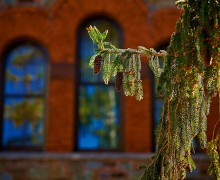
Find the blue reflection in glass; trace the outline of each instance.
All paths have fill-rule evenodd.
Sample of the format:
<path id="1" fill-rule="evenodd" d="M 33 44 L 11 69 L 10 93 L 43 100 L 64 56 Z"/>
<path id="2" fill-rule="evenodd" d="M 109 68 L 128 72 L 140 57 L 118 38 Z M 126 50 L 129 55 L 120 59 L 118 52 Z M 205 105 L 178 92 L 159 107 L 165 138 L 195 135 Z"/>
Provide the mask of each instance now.
<path id="1" fill-rule="evenodd" d="M 91 68 L 88 65 L 88 63 L 92 55 L 94 55 L 97 48 L 93 43 L 86 30 L 86 28 L 85 28 L 83 29 L 82 30 L 82 34 L 80 38 L 80 51 L 81 65 L 80 72 L 81 82 L 94 82 L 103 81 L 102 78 L 101 74 L 100 74 L 96 76 L 92 76 L 93 72 Z M 121 43 L 120 42 L 119 30 L 118 29 L 114 24 L 108 21 L 102 19 L 98 19 L 96 20 L 91 22 L 86 25 L 87 28 L 90 25 L 96 26 L 101 32 L 105 32 L 103 31 L 107 30 L 109 31 L 106 41 L 110 41 L 111 42 L 117 47 L 119 47 Z"/>
<path id="2" fill-rule="evenodd" d="M 163 99 L 157 98 L 155 100 L 155 107 L 154 112 L 155 124 L 157 125 L 159 123 L 161 114 L 162 113 L 163 103 L 164 103 Z"/>
<path id="3" fill-rule="evenodd" d="M 6 71 L 5 92 L 7 94 L 27 94 L 40 93 L 44 92 L 45 84 L 45 71 L 46 73 L 45 58 L 42 52 L 32 46 L 28 45 L 18 47 L 11 52 L 10 53 L 7 57 L 6 62 Z"/>
<path id="4" fill-rule="evenodd" d="M 113 86 L 111 83 L 107 86 L 103 85 L 103 82 L 101 74 L 94 76 L 92 70 L 88 65 L 88 63 L 91 57 L 95 53 L 94 50 L 98 48 L 94 45 L 87 32 L 86 29 L 89 25 L 95 25 L 102 32 L 108 29 L 109 30 L 108 39 L 105 41 L 112 41 L 118 48 L 120 44 L 119 39 L 119 31 L 117 27 L 112 23 L 106 20 L 102 19 L 97 19 L 89 22 L 82 30 L 80 40 L 80 76 L 79 99 L 79 106 L 78 110 L 79 118 L 79 122 L 77 130 L 78 135 L 77 144 L 77 148 L 80 150 L 117 149 L 119 148 L 119 139 L 120 135 L 119 130 L 120 123 L 119 114 L 119 100 L 118 95 L 115 91 Z"/>
<path id="5" fill-rule="evenodd" d="M 36 47 L 30 44 L 23 44 L 11 50 L 7 57 L 6 56 L 5 71 L 4 107 L 3 126 L 3 134 L 2 145 L 5 147 L 23 147 L 42 146 L 44 141 L 44 101 L 46 81 L 46 57 L 42 51 Z"/>
<path id="6" fill-rule="evenodd" d="M 20 146 L 41 145 L 43 142 L 43 107 L 42 109 L 43 100 L 39 98 L 5 98 L 4 109 L 3 133 L 4 135 L 3 142 L 3 146 Z"/>
<path id="7" fill-rule="evenodd" d="M 104 149 L 113 149 L 119 147 L 118 137 L 119 139 L 119 127 L 120 123 L 119 119 L 118 100 L 118 96 L 113 87 L 103 86 L 86 85 L 81 87 L 80 88 L 79 114 L 80 118 L 80 124 L 78 132 L 78 149 L 97 149 L 99 148 Z"/>

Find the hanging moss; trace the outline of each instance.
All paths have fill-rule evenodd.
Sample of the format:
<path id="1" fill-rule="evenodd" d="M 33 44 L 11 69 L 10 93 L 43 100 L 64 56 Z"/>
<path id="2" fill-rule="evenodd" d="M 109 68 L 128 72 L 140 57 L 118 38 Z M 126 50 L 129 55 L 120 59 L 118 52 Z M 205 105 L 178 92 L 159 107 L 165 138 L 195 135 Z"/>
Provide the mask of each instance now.
<path id="1" fill-rule="evenodd" d="M 211 164 L 208 173 L 216 179 L 220 179 L 219 153 L 219 132 L 216 138 L 207 144 L 206 132 L 207 128 L 207 116 L 209 112 L 211 99 L 219 93 L 220 87 L 220 10 L 220 4 L 219 0 L 179 0 L 175 4 L 181 8 L 183 12 L 176 25 L 176 32 L 171 36 L 171 40 L 167 52 L 163 51 L 157 52 L 153 49 L 148 49 L 144 47 L 140 46 L 136 49 L 119 49 L 115 47 L 109 42 L 105 42 L 107 31 L 102 33 L 95 27 L 89 26 L 88 32 L 93 41 L 98 47 L 97 54 L 102 55 L 106 57 L 102 68 L 104 81 L 107 82 L 113 76 L 123 72 L 123 90 L 126 96 L 135 96 L 137 100 L 143 99 L 143 92 L 142 83 L 140 75 L 141 65 L 140 55 L 144 55 L 148 57 L 149 65 L 155 76 L 156 82 L 156 94 L 164 99 L 164 104 L 163 109 L 159 123 L 155 131 L 156 135 L 156 153 L 152 159 L 152 163 L 147 167 L 144 168 L 144 174 L 142 179 L 152 180 L 165 179 L 173 180 L 174 179 L 184 179 L 187 172 L 192 172 L 196 167 L 191 155 L 193 151 L 193 139 L 198 138 L 201 148 L 207 149 L 210 155 Z M 163 57 L 164 62 L 161 68 L 158 57 Z"/>

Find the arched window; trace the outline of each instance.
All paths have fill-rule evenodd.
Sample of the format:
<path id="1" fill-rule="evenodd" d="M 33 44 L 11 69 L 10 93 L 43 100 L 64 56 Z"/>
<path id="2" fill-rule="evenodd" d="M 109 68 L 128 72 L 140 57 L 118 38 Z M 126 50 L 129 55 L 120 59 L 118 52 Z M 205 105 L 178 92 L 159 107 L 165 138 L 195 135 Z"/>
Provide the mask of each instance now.
<path id="1" fill-rule="evenodd" d="M 47 54 L 38 46 L 33 43 L 25 41 L 18 43 L 14 46 L 12 48 L 8 49 L 3 58 L 3 69 L 2 73 L 4 89 L 3 87 L 3 103 L 2 110 L 3 108 L 2 119 L 2 137 L 1 142 L 3 149 L 11 149 L 15 150 L 24 149 L 42 149 L 44 142 L 45 108 L 46 91 L 47 75 Z"/>
<path id="2" fill-rule="evenodd" d="M 107 41 L 113 42 L 116 46 L 121 47 L 120 35 L 121 31 L 115 23 L 109 20 L 101 18 L 96 18 L 83 24 L 79 30 L 79 48 L 78 52 L 79 58 L 78 65 L 78 74 L 77 72 L 78 79 L 77 108 L 76 146 L 76 150 L 119 150 L 120 146 L 121 130 L 120 132 L 121 124 L 120 114 L 119 99 L 119 94 L 115 91 L 113 82 L 112 80 L 107 87 L 103 82 L 101 74 L 97 76 L 93 76 L 92 69 L 88 65 L 89 59 L 94 53 L 94 49 L 96 49 L 88 35 L 86 28 L 90 25 L 94 25 L 102 31 L 109 30 L 108 38 Z"/>

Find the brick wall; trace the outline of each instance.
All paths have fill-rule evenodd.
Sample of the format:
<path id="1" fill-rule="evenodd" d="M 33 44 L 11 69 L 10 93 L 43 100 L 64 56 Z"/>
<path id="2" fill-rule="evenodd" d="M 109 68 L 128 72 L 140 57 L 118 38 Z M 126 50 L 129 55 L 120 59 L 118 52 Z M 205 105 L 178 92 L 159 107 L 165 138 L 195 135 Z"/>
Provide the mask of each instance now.
<path id="1" fill-rule="evenodd" d="M 109 1 L 105 0 L 57 0 L 55 4 L 49 8 L 39 7 L 11 7 L 4 9 L 0 12 L 0 53 L 1 57 L 5 50 L 18 39 L 30 39 L 37 42 L 47 50 L 50 58 L 50 68 L 48 90 L 46 132 L 46 142 L 43 150 L 53 152 L 70 152 L 74 149 L 75 139 L 74 135 L 75 127 L 75 109 L 76 111 L 75 96 L 76 86 L 75 81 L 77 77 L 75 69 L 77 50 L 77 31 L 81 24 L 88 18 L 99 15 L 104 15 L 114 20 L 122 27 L 124 40 L 124 47 L 136 48 L 139 44 L 148 47 L 158 47 L 159 45 L 169 41 L 170 36 L 174 30 L 176 21 L 181 14 L 176 8 L 164 8 L 151 12 L 148 9 L 147 5 L 142 0 L 133 0 L 128 2 L 128 0 L 113 0 Z M 150 152 L 152 148 L 152 83 L 150 75 L 146 72 L 144 76 L 144 100 L 139 102 L 132 98 L 123 97 L 123 119 L 123 152 Z M 216 107 L 212 110 L 216 112 Z M 209 127 L 213 127 L 213 122 Z"/>
<path id="2" fill-rule="evenodd" d="M 132 180 L 137 179 L 142 175 L 142 171 L 138 169 L 139 166 L 144 164 L 148 165 L 151 161 L 150 160 L 150 154 L 110 154 L 101 153 L 97 154 L 93 153 L 69 154 L 24 154 L 10 154 L 6 153 L 4 154 L 0 154 L 0 179 L 3 180 L 50 180 L 70 180 L 68 179 L 77 180 Z M 212 179 L 206 174 L 206 170 L 208 166 L 208 157 L 201 154 L 194 157 L 197 167 L 195 171 L 187 175 L 188 180 L 205 180 Z"/>

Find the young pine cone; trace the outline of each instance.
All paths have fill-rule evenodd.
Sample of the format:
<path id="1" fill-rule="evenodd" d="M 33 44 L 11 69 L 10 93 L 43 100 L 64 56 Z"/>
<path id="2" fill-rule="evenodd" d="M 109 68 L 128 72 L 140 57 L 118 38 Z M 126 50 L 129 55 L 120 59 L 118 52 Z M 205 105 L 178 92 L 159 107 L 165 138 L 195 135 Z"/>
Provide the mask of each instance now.
<path id="1" fill-rule="evenodd" d="M 93 74 L 96 75 L 100 72 L 102 65 L 102 56 L 100 55 L 98 55 L 95 57 L 94 64 Z"/>
<path id="2" fill-rule="evenodd" d="M 123 82 L 123 72 L 119 72 L 116 74 L 115 87 L 117 91 L 120 91 L 121 90 Z"/>

